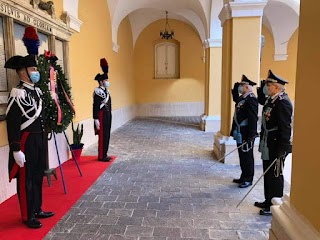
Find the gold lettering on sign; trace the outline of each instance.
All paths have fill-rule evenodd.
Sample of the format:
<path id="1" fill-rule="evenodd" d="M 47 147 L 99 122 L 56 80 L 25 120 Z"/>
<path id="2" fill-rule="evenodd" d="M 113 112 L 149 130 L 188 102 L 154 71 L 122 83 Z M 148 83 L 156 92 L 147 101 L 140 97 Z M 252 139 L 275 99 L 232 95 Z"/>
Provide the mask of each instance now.
<path id="1" fill-rule="evenodd" d="M 50 33 L 52 32 L 52 28 L 50 25 L 45 22 L 40 20 L 34 16 L 32 16 L 22 12 L 21 11 L 2 2 L 0 2 L 0 13 L 4 14 L 4 15 L 8 16 L 25 23 L 29 25 L 32 25 L 41 30 L 43 30 Z"/>

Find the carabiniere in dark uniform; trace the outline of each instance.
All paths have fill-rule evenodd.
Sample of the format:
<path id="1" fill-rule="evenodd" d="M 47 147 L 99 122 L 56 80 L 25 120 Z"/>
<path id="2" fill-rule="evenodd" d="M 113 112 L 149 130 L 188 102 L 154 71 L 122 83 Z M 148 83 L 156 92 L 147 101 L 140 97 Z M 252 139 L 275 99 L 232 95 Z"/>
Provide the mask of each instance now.
<path id="1" fill-rule="evenodd" d="M 257 85 L 244 75 L 243 75 L 240 83 L 236 83 L 232 91 L 233 100 L 235 103 L 235 109 L 231 132 L 230 134 L 237 142 L 238 150 L 240 161 L 240 165 L 242 173 L 239 179 L 234 179 L 233 182 L 238 183 L 240 188 L 244 188 L 252 185 L 253 178 L 254 174 L 254 161 L 253 150 L 254 140 L 257 134 L 258 108 L 258 101 L 256 97 L 251 90 L 243 94 L 242 88 L 248 85 L 252 86 Z M 241 147 L 240 147 L 243 143 L 247 143 Z M 238 96 L 240 92 L 242 95 Z"/>
<path id="2" fill-rule="evenodd" d="M 25 224 L 32 228 L 38 228 L 43 225 L 34 218 L 43 218 L 50 217 L 54 214 L 51 212 L 43 212 L 41 208 L 42 202 L 42 184 L 46 161 L 46 146 L 47 136 L 45 135 L 43 115 L 42 98 L 42 93 L 40 89 L 36 87 L 33 83 L 29 83 L 21 80 L 18 86 L 13 88 L 9 96 L 6 116 L 8 139 L 10 148 L 9 157 L 9 181 L 17 177 L 17 190 L 20 206 L 22 219 Z M 4 67 L 17 70 L 25 69 L 29 79 L 32 79 L 29 74 L 27 68 L 37 67 L 34 55 L 29 55 L 25 57 L 19 56 L 15 56 L 9 59 Z M 19 167 L 18 163 L 24 165 Z M 25 160 L 25 164 L 20 162 Z M 39 74 L 36 70 L 34 73 Z"/>
<path id="3" fill-rule="evenodd" d="M 112 120 L 112 109 L 111 98 L 110 93 L 107 88 L 103 86 L 99 86 L 94 90 L 93 97 L 93 116 L 94 120 L 99 122 L 100 127 L 98 130 L 96 125 L 94 126 L 95 130 L 95 134 L 99 136 L 98 149 L 98 160 L 101 161 L 107 162 L 112 159 L 107 155 L 109 147 L 110 135 Z M 102 82 L 104 80 L 108 79 L 108 75 L 106 73 L 102 74 L 97 74 L 95 78 L 98 82 Z"/>
<path id="4" fill-rule="evenodd" d="M 273 83 L 277 83 L 281 85 L 287 84 L 288 82 L 281 78 L 275 75 L 269 70 L 269 74 L 267 80 L 261 82 L 261 88 L 258 89 L 258 95 L 259 103 L 264 105 L 262 115 L 262 122 L 259 151 L 261 152 L 261 157 L 263 161 L 263 169 L 265 172 L 277 157 L 278 160 L 275 165 L 271 167 L 269 171 L 264 176 L 264 186 L 265 202 L 256 202 L 255 205 L 256 206 L 264 209 L 259 211 L 261 215 L 271 215 L 270 208 L 272 204 L 271 201 L 273 197 L 283 197 L 284 179 L 282 174 L 282 170 L 285 158 L 291 152 L 292 148 L 291 144 L 292 118 L 293 107 L 288 96 L 284 91 L 284 90 L 272 96 L 265 97 L 267 96 L 269 91 L 267 86 Z"/>

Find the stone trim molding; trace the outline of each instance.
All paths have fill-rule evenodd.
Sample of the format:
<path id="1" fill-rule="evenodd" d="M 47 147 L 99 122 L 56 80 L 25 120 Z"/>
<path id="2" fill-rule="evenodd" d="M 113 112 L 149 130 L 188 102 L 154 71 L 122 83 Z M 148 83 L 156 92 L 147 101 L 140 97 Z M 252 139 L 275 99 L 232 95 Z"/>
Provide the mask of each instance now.
<path id="1" fill-rule="evenodd" d="M 137 112 L 136 116 L 141 117 L 146 117 L 167 116 L 200 116 L 204 111 L 204 102 L 177 102 L 173 103 L 154 103 L 138 104 L 137 107 Z"/>
<path id="2" fill-rule="evenodd" d="M 54 35 L 62 40 L 69 41 L 72 34 L 72 32 L 68 27 L 66 23 L 59 20 L 53 18 L 42 10 L 33 8 L 29 2 L 18 0 L 14 1 L 2 0 L 0 2 L 1 6 L 0 11 L 1 15 L 6 16 L 13 18 L 16 22 L 20 22 L 25 25 L 35 26 L 34 27 L 40 30 L 48 35 Z"/>
<path id="3" fill-rule="evenodd" d="M 65 21 L 70 28 L 76 32 L 80 33 L 80 29 L 83 23 L 81 20 L 76 17 L 75 17 L 67 12 L 68 11 L 64 11 L 63 13 L 63 17 L 65 20 Z"/>
<path id="4" fill-rule="evenodd" d="M 300 240 L 301 239 L 316 240 L 320 240 L 320 234 L 308 220 L 301 214 L 300 214 L 290 202 L 290 198 L 287 194 L 281 199 L 273 199 L 272 201 L 274 205 L 271 207 L 272 215 L 273 215 L 270 232 L 276 239 Z"/>
<path id="5" fill-rule="evenodd" d="M 224 22 L 229 19 L 243 17 L 262 17 L 263 15 L 263 10 L 267 3 L 267 0 L 262 0 L 264 1 L 255 1 L 231 2 L 227 4 L 225 4 L 221 11 L 219 15 L 219 18 L 221 22 L 221 26 L 223 26 Z"/>
<path id="6" fill-rule="evenodd" d="M 286 61 L 288 57 L 288 54 L 275 54 L 274 56 L 274 60 L 277 61 Z"/>

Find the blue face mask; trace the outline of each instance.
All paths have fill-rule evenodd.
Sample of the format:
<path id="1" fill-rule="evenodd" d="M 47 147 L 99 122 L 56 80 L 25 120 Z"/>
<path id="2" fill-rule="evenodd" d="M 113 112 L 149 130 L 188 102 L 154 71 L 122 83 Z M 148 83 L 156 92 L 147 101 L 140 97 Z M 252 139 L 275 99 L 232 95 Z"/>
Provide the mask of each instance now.
<path id="1" fill-rule="evenodd" d="M 30 73 L 30 79 L 34 84 L 38 82 L 40 79 L 40 73 L 38 71 L 34 71 Z"/>
<path id="2" fill-rule="evenodd" d="M 110 83 L 109 82 L 105 82 L 104 85 L 104 87 L 108 88 L 110 85 Z"/>
<path id="3" fill-rule="evenodd" d="M 263 89 L 263 93 L 266 95 L 269 95 L 269 91 L 267 85 L 264 85 Z"/>
<path id="4" fill-rule="evenodd" d="M 238 93 L 241 94 L 243 93 L 243 88 L 244 87 L 240 86 L 238 88 Z"/>

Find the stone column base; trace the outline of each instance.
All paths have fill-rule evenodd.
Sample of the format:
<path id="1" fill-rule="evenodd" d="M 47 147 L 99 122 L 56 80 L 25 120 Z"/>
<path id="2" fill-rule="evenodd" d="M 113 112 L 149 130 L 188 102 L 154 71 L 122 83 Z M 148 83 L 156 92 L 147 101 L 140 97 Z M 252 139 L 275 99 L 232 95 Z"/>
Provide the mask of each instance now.
<path id="1" fill-rule="evenodd" d="M 272 218 L 271 227 L 269 235 L 271 240 L 301 240 L 303 239 L 308 240 L 320 240 L 320 234 L 304 217 L 304 216 L 299 213 L 290 203 L 290 199 L 288 195 L 285 195 L 279 202 L 279 199 L 273 199 L 272 201 L 274 205 L 271 208 L 272 214 Z"/>
<path id="2" fill-rule="evenodd" d="M 201 116 L 200 117 L 200 129 L 206 132 L 218 132 L 220 130 L 221 118 L 220 116 L 209 116 L 203 115 Z"/>
<path id="3" fill-rule="evenodd" d="M 236 142 L 232 137 L 224 136 L 219 132 L 217 132 L 214 136 L 213 152 L 216 159 L 220 159 L 227 154 L 229 154 L 225 159 L 220 162 L 230 165 L 239 165 L 239 160 L 238 151 L 234 149 L 238 148 L 237 147 Z M 258 151 L 259 143 L 259 138 L 255 139 L 254 147 L 254 151 L 255 165 L 260 165 L 262 164 L 261 155 Z M 230 154 L 228 153 L 233 152 Z"/>

